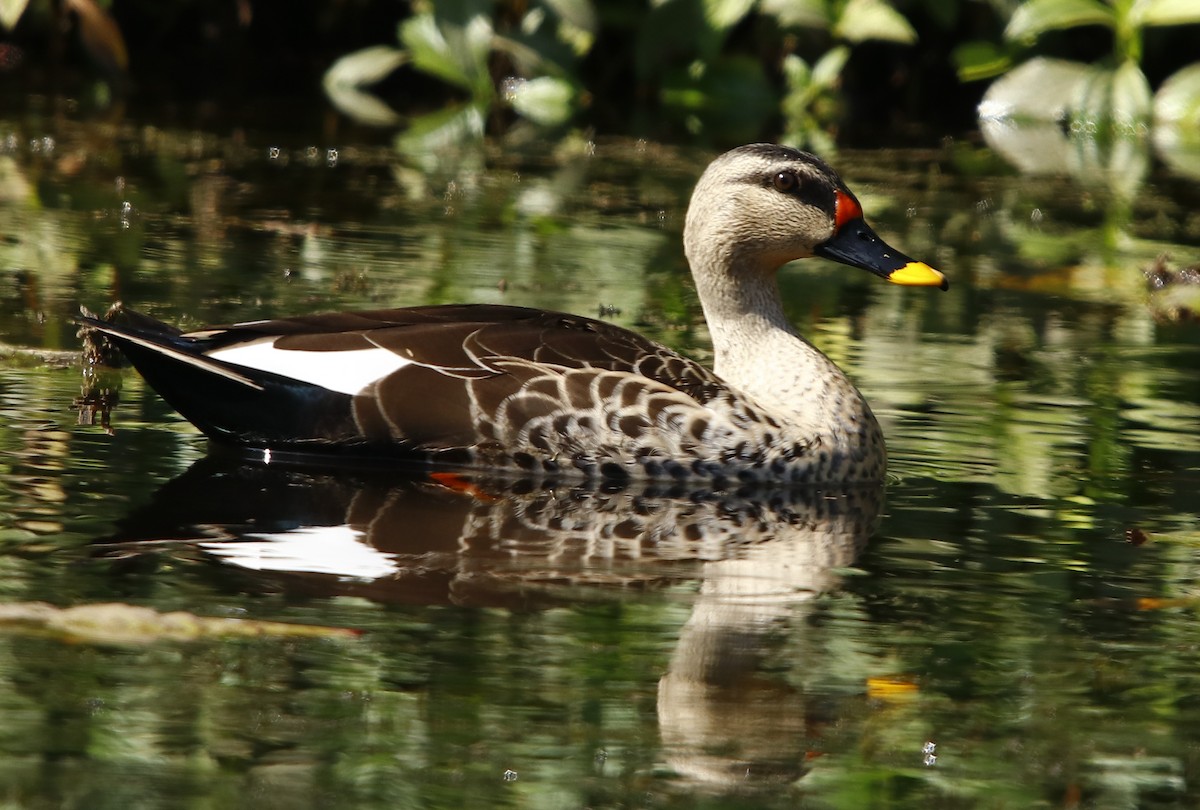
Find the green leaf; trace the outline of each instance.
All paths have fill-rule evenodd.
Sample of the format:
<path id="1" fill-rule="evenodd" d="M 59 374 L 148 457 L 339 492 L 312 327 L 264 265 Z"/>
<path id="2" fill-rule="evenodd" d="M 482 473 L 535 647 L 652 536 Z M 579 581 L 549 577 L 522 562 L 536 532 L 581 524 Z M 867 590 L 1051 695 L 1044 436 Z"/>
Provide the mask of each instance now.
<path id="1" fill-rule="evenodd" d="M 506 98 L 518 113 L 536 123 L 548 126 L 560 124 L 567 120 L 573 111 L 574 88 L 567 80 L 546 76 L 528 80 L 518 80 L 506 89 Z"/>
<path id="2" fill-rule="evenodd" d="M 424 72 L 429 73 L 453 84 L 469 87 L 470 81 L 459 62 L 450 52 L 450 47 L 435 18 L 429 14 L 422 14 L 404 21 L 400 28 L 400 42 L 410 51 L 415 65 Z"/>
<path id="3" fill-rule="evenodd" d="M 350 85 L 326 84 L 324 88 L 329 99 L 339 111 L 360 123 L 371 126 L 390 127 L 400 124 L 401 118 L 399 114 L 378 97 L 371 93 Z"/>
<path id="4" fill-rule="evenodd" d="M 1011 65 L 1011 57 L 993 43 L 984 41 L 966 42 L 955 48 L 952 55 L 960 81 L 967 82 L 990 78 L 1003 74 Z"/>
<path id="5" fill-rule="evenodd" d="M 572 2 L 564 2 L 561 9 L 556 8 L 558 4 L 546 2 L 531 5 L 510 35 L 535 49 L 540 59 L 559 62 L 567 55 L 560 50 L 562 45 L 566 45 L 571 56 L 577 57 L 585 55 L 593 46 L 597 26 L 595 16 L 590 4 L 585 1 L 579 4 Z M 560 11 L 570 16 L 561 16 Z"/>
<path id="6" fill-rule="evenodd" d="M 789 91 L 799 91 L 808 87 L 812 80 L 812 71 L 809 65 L 802 58 L 795 54 L 789 54 L 783 59 L 782 70 Z"/>
<path id="7" fill-rule="evenodd" d="M 832 151 L 832 141 L 825 130 L 836 120 L 839 110 L 835 88 L 850 53 L 850 46 L 842 45 L 834 48 L 821 57 L 811 69 L 805 62 L 795 55 L 789 55 L 783 62 L 788 91 L 781 103 L 785 124 L 785 142 L 806 145 L 820 151 Z"/>
<path id="8" fill-rule="evenodd" d="M 384 78 L 404 63 L 407 58 L 405 52 L 390 46 L 380 45 L 366 48 L 341 57 L 328 69 L 323 80 L 324 86 L 353 87 L 361 87 L 376 83 Z"/>
<path id="9" fill-rule="evenodd" d="M 857 43 L 869 40 L 879 40 L 910 44 L 916 42 L 917 34 L 910 24 L 899 12 L 882 0 L 850 0 L 845 7 L 833 30 L 834 35 L 851 43 Z"/>
<path id="10" fill-rule="evenodd" d="M 1148 119 L 1152 108 L 1152 93 L 1148 80 L 1138 64 L 1132 61 L 1127 61 L 1117 68 L 1113 75 L 1111 95 L 1111 115 L 1116 122 L 1128 124 Z"/>
<path id="11" fill-rule="evenodd" d="M 498 35 L 492 39 L 492 45 L 495 50 L 511 57 L 514 64 L 520 73 L 545 72 L 547 67 L 560 71 L 562 69 L 545 59 L 545 56 L 534 47 L 525 42 Z"/>
<path id="12" fill-rule="evenodd" d="M 430 14 L 422 14 L 404 21 L 400 29 L 400 40 L 407 49 L 416 68 L 469 91 L 475 99 L 488 100 L 494 91 L 487 65 L 487 59 L 492 45 L 493 33 L 490 21 L 482 15 L 474 17 L 465 26 L 441 21 Z"/>
<path id="13" fill-rule="evenodd" d="M 1091 131 L 1099 131 L 1114 124 L 1128 127 L 1148 118 L 1151 105 L 1150 88 L 1144 75 L 1136 63 L 1128 61 L 1115 69 L 1094 67 L 1080 88 L 1072 104 L 1071 121 Z"/>
<path id="14" fill-rule="evenodd" d="M 1200 131 L 1200 62 L 1188 66 L 1171 75 L 1161 86 L 1154 100 L 1154 115 L 1157 124 L 1188 125 Z"/>
<path id="15" fill-rule="evenodd" d="M 590 0 L 542 0 L 545 6 L 551 9 L 561 20 L 574 28 L 594 35 L 597 31 L 597 19 L 595 10 Z"/>
<path id="16" fill-rule="evenodd" d="M 978 109 L 982 121 L 1013 122 L 1019 123 L 1032 121 L 1057 123 L 1069 110 L 1081 87 L 1091 75 L 1090 68 L 1082 63 L 1038 57 L 1021 64 L 988 86 Z"/>
<path id="17" fill-rule="evenodd" d="M 12 30 L 20 19 L 28 4 L 29 0 L 0 0 L 0 23 L 6 30 Z"/>
<path id="18" fill-rule="evenodd" d="M 396 137 L 397 150 L 415 159 L 428 172 L 432 172 L 445 157 L 470 148 L 482 141 L 485 121 L 485 108 L 477 103 L 458 107 L 450 107 L 412 119 L 410 127 Z"/>
<path id="19" fill-rule="evenodd" d="M 1150 0 L 1144 3 L 1135 3 L 1132 13 L 1135 19 L 1135 24 L 1142 26 L 1178 25 L 1200 23 L 1200 3 L 1195 0 Z"/>
<path id="20" fill-rule="evenodd" d="M 820 91 L 812 82 L 812 70 L 806 62 L 795 54 L 790 54 L 785 57 L 782 65 L 787 91 L 781 101 L 780 108 L 789 127 L 793 127 L 794 123 L 810 117 L 809 111 L 813 101 Z"/>
<path id="21" fill-rule="evenodd" d="M 1114 27 L 1116 18 L 1113 8 L 1097 0 L 1030 0 L 1017 8 L 1004 32 L 1005 39 L 1014 40 L 1032 40 L 1046 31 L 1067 29 L 1087 25 L 1103 25 L 1110 28 Z"/>
<path id="22" fill-rule="evenodd" d="M 760 9 L 763 14 L 774 16 L 782 27 L 801 27 L 828 30 L 831 25 L 831 16 L 829 4 L 826 0 L 761 0 Z"/>
<path id="23" fill-rule="evenodd" d="M 742 20 L 754 5 L 754 0 L 702 0 L 703 9 L 705 18 L 714 29 L 725 30 L 732 27 Z"/>
<path id="24" fill-rule="evenodd" d="M 845 46 L 837 46 L 822 56 L 812 68 L 811 80 L 813 85 L 822 88 L 833 88 L 839 79 L 850 54 L 850 48 Z"/>

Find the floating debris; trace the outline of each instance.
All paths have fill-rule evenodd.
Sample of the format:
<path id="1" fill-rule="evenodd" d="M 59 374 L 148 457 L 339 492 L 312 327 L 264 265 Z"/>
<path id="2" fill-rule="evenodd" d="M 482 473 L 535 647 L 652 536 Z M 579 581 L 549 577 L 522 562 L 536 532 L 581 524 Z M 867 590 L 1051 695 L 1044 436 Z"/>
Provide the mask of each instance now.
<path id="1" fill-rule="evenodd" d="M 119 391 L 111 388 L 96 388 L 85 384 L 84 388 L 80 396 L 75 398 L 73 402 L 73 407 L 77 412 L 77 425 L 84 426 L 90 426 L 99 425 L 108 435 L 115 435 L 115 430 L 111 424 L 111 413 L 120 401 Z"/>
<path id="2" fill-rule="evenodd" d="M 94 603 L 62 608 L 43 602 L 23 602 L 0 605 L 0 630 L 46 634 L 69 642 L 117 645 L 146 644 L 161 640 L 188 641 L 207 638 L 283 637 L 336 638 L 357 638 L 361 632 L 351 629 L 244 619 L 203 617 L 182 611 L 161 613 L 150 608 L 120 603 Z"/>
<path id="3" fill-rule="evenodd" d="M 931 767 L 935 765 L 937 760 L 936 749 L 936 745 L 933 741 L 928 741 L 922 746 L 923 764 L 927 767 Z"/>
<path id="4" fill-rule="evenodd" d="M 1142 268 L 1150 295 L 1150 307 L 1155 318 L 1161 321 L 1188 321 L 1200 318 L 1200 264 L 1173 269 L 1169 265 L 1170 256 L 1162 253 L 1149 266 Z"/>
<path id="5" fill-rule="evenodd" d="M 915 683 L 901 678 L 874 677 L 867 679 L 867 696 L 873 699 L 888 701 L 906 700 L 917 695 L 919 689 Z"/>
<path id="6" fill-rule="evenodd" d="M 82 360 L 85 368 L 100 366 L 111 368 L 123 368 L 129 366 L 123 354 L 108 337 L 89 326 L 81 325 L 77 333 L 82 342 Z M 85 306 L 80 306 L 80 314 L 85 317 L 96 318 L 108 322 L 120 321 L 125 312 L 122 302 L 116 302 L 110 306 L 103 316 L 98 316 Z"/>
<path id="7" fill-rule="evenodd" d="M 1125 530 L 1125 540 L 1136 547 L 1144 545 L 1150 538 L 1148 534 L 1139 528 L 1132 527 Z"/>
<path id="8" fill-rule="evenodd" d="M 0 362 L 16 366 L 27 367 L 69 368 L 78 362 L 78 352 L 74 351 L 33 348 L 13 345 L 0 342 Z"/>

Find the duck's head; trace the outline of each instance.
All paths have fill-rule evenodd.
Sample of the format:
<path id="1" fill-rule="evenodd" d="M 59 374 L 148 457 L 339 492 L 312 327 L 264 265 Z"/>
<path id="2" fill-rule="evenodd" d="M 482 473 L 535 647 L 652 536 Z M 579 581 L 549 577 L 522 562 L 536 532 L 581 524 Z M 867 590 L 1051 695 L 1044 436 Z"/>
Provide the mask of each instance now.
<path id="1" fill-rule="evenodd" d="M 915 286 L 935 286 L 947 290 L 948 282 L 940 272 L 891 248 L 866 223 L 858 201 L 831 167 L 815 156 L 788 147 L 771 144 L 755 144 L 736 148 L 715 159 L 699 180 L 689 206 L 685 231 L 685 247 L 693 268 L 713 265 L 713 260 L 729 269 L 773 271 L 791 260 L 819 256 L 867 270 L 894 283 Z"/>

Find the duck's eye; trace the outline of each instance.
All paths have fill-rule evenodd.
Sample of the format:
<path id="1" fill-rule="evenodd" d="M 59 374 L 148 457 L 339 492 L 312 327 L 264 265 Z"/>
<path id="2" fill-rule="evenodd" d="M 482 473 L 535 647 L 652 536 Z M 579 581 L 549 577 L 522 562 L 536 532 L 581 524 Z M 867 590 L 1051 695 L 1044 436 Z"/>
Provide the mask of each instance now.
<path id="1" fill-rule="evenodd" d="M 782 193 L 792 193 L 799 187 L 799 180 L 796 174 L 790 171 L 781 171 L 774 175 L 772 182 L 775 189 Z"/>

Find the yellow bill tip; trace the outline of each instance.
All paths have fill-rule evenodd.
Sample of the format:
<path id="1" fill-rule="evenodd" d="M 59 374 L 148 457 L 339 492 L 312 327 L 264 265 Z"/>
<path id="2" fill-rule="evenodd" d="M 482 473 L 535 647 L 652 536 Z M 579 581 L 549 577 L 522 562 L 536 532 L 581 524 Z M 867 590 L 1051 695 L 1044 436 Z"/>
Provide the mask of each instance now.
<path id="1" fill-rule="evenodd" d="M 911 261 L 887 275 L 887 280 L 893 283 L 908 286 L 935 286 L 944 290 L 948 288 L 948 282 L 943 274 L 922 262 Z"/>

